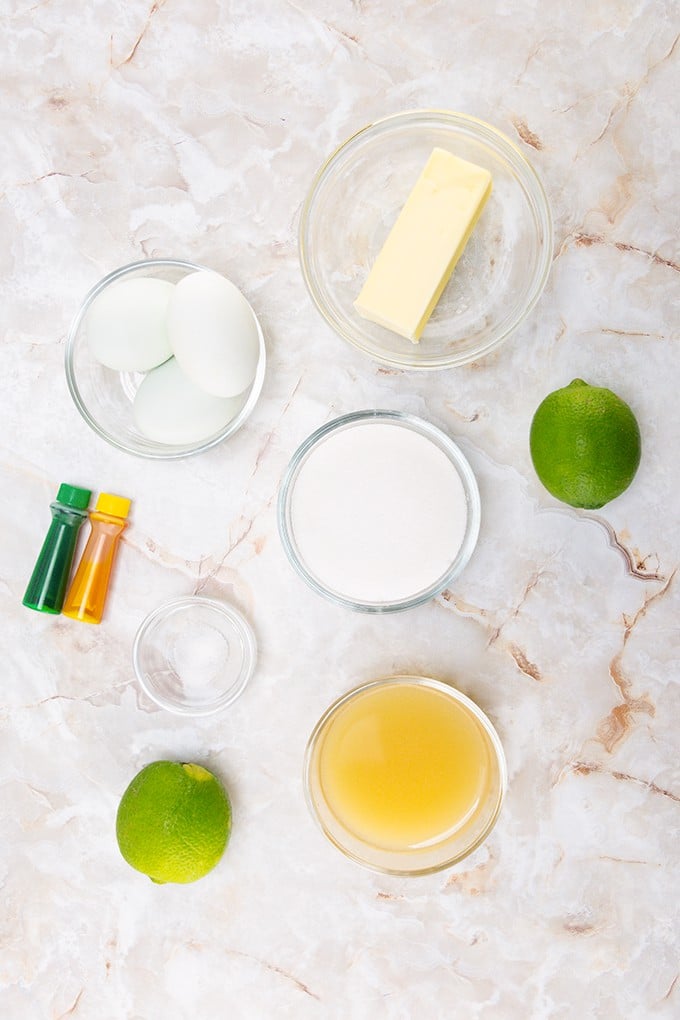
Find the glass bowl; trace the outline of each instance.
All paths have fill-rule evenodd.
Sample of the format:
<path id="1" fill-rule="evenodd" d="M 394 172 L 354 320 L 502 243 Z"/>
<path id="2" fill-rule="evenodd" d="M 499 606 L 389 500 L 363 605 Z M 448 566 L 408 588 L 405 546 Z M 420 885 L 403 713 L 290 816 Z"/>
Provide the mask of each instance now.
<path id="1" fill-rule="evenodd" d="M 396 411 L 364 410 L 342 416 L 320 427 L 303 442 L 290 461 L 281 485 L 278 504 L 278 527 L 283 547 L 293 567 L 315 592 L 347 608 L 368 613 L 384 613 L 405 610 L 423 604 L 446 588 L 467 564 L 477 542 L 481 516 L 479 491 L 472 469 L 457 445 L 437 427 L 415 416 Z M 426 571 L 416 570 L 421 582 L 414 590 L 396 591 L 397 579 L 391 596 L 370 597 L 357 595 L 358 585 L 351 591 L 330 579 L 330 572 L 319 567 L 318 549 L 340 548 L 340 561 L 362 575 L 372 564 L 377 578 L 367 583 L 381 587 L 385 584 L 378 572 L 392 566 L 387 544 L 392 541 L 380 527 L 379 514 L 390 514 L 389 500 L 382 506 L 380 481 L 373 490 L 371 478 L 354 483 L 354 461 L 346 456 L 339 475 L 335 470 L 329 484 L 318 489 L 329 505 L 315 512 L 311 520 L 308 512 L 296 516 L 295 497 L 299 480 L 314 453 L 340 433 L 367 424 L 398 426 L 430 441 L 453 469 L 450 480 L 464 502 L 465 522 L 454 529 L 453 518 L 449 537 L 451 558 L 444 561 L 434 550 L 423 548 L 422 560 L 416 554 L 428 533 L 424 521 L 439 522 L 436 490 L 430 493 L 435 509 L 429 509 L 424 487 L 433 483 L 425 476 L 422 491 L 414 484 L 412 495 L 413 509 L 403 541 L 397 544 L 398 555 L 405 564 L 409 558 L 429 565 Z M 394 451 L 378 462 L 374 447 L 377 480 L 385 470 L 388 477 L 402 465 Z M 371 524 L 364 530 L 350 521 L 353 511 L 366 515 L 369 507 L 377 521 L 371 537 Z M 316 555 L 310 555 L 310 534 Z M 303 483 L 309 493 L 309 481 Z M 340 485 L 337 499 L 335 485 Z M 336 506 L 340 516 L 339 527 Z"/>
<path id="2" fill-rule="evenodd" d="M 86 296 L 73 321 L 67 340 L 65 360 L 67 383 L 75 405 L 83 418 L 96 434 L 117 448 L 131 454 L 153 459 L 177 459 L 209 449 L 235 433 L 247 419 L 255 406 L 263 385 L 266 358 L 263 334 L 256 316 L 260 353 L 255 379 L 244 397 L 244 403 L 237 415 L 221 430 L 204 440 L 184 445 L 164 444 L 148 439 L 137 429 L 133 419 L 132 404 L 144 376 L 141 372 L 120 372 L 106 367 L 95 360 L 89 351 L 87 310 L 100 293 L 123 280 L 144 277 L 162 279 L 174 284 L 187 275 L 206 268 L 189 262 L 171 259 L 153 259 L 134 263 L 115 270 L 94 286 Z"/>
<path id="3" fill-rule="evenodd" d="M 206 716 L 221 711 L 238 698 L 251 676 L 256 656 L 256 642 L 252 629 L 244 618 L 232 607 L 217 600 L 196 596 L 190 596 L 171 601 L 159 607 L 147 616 L 136 634 L 132 654 L 134 668 L 139 683 L 148 696 L 161 707 L 175 714 L 186 716 Z"/>
<path id="4" fill-rule="evenodd" d="M 396 676 L 365 683 L 344 695 L 328 708 L 313 730 L 307 746 L 304 764 L 304 788 L 310 812 L 328 840 L 352 860 L 378 872 L 399 875 L 421 875 L 446 869 L 469 855 L 487 838 L 499 815 L 507 784 L 507 770 L 501 742 L 486 714 L 469 698 L 444 682 L 422 676 Z M 390 771 L 397 776 L 392 785 Z"/>
<path id="5" fill-rule="evenodd" d="M 526 317 L 544 289 L 552 259 L 552 223 L 547 197 L 534 169 L 513 142 L 492 126 L 470 116 L 442 110 L 404 112 L 372 123 L 344 142 L 323 165 L 313 181 L 302 210 L 299 232 L 299 251 L 303 275 L 311 297 L 328 324 L 350 344 L 381 363 L 408 369 L 442 369 L 477 360 L 496 348 Z M 353 305 L 374 261 L 429 156 L 437 146 L 491 171 L 494 188 L 461 258 L 417 345 L 361 317 Z"/>

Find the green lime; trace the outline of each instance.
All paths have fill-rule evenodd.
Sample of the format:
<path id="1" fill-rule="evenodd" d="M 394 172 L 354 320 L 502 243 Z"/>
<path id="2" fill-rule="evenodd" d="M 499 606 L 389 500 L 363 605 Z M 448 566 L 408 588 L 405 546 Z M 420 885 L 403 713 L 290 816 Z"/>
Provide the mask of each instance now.
<path id="1" fill-rule="evenodd" d="M 640 462 L 641 444 L 638 424 L 629 406 L 609 389 L 590 385 L 580 379 L 575 379 L 568 386 L 550 393 L 539 406 L 533 418 L 530 433 L 530 449 L 534 466 L 540 480 L 550 493 L 558 499 L 575 507 L 594 509 L 601 507 L 619 495 L 630 485 Z"/>
<path id="2" fill-rule="evenodd" d="M 189 883 L 203 877 L 218 863 L 227 845 L 231 828 L 231 808 L 228 795 L 218 779 L 201 765 L 158 761 L 148 765 L 137 774 L 123 795 L 117 814 L 116 831 L 119 848 L 125 860 L 135 869 L 142 872 L 158 883 Z"/>

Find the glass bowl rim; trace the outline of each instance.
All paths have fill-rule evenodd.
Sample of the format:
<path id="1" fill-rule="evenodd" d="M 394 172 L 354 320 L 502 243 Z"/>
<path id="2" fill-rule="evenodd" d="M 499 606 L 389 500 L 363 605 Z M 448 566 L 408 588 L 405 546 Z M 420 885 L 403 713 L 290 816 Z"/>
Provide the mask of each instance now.
<path id="1" fill-rule="evenodd" d="M 250 416 L 261 394 L 266 370 L 266 350 L 262 328 L 256 313 L 245 296 L 256 322 L 259 346 L 259 353 L 257 369 L 247 400 L 239 412 L 222 430 L 205 441 L 185 446 L 173 444 L 164 449 L 157 443 L 157 449 L 140 450 L 129 445 L 101 426 L 87 406 L 81 394 L 74 365 L 76 335 L 91 304 L 100 293 L 119 278 L 145 268 L 155 269 L 164 267 L 185 269 L 189 272 L 203 271 L 220 273 L 210 267 L 180 259 L 168 258 L 154 258 L 140 260 L 121 266 L 104 276 L 87 292 L 73 318 L 67 336 L 65 351 L 65 372 L 70 395 L 81 417 L 96 435 L 123 452 L 149 460 L 177 460 L 207 451 L 235 433 Z"/>
<path id="2" fill-rule="evenodd" d="M 146 695 L 160 707 L 173 714 L 186 717 L 202 717 L 216 714 L 229 706 L 242 694 L 253 673 L 257 652 L 257 642 L 252 627 L 242 614 L 230 604 L 210 597 L 198 595 L 190 595 L 175 598 L 161 604 L 146 615 L 136 632 L 132 648 L 132 661 L 137 681 Z M 217 702 L 211 703 L 209 707 L 197 710 L 188 708 L 157 693 L 146 680 L 146 673 L 141 664 L 141 652 L 144 642 L 153 626 L 179 609 L 190 609 L 198 605 L 206 606 L 225 616 L 234 627 L 243 641 L 243 663 L 238 678 L 221 696 Z"/>
<path id="3" fill-rule="evenodd" d="M 332 845 L 342 852 L 345 857 L 374 872 L 397 876 L 414 877 L 432 874 L 448 869 L 468 857 L 483 844 L 495 826 L 506 796 L 508 781 L 507 761 L 501 740 L 495 727 L 483 709 L 467 695 L 451 684 L 436 678 L 413 674 L 395 674 L 364 682 L 346 692 L 329 705 L 317 722 L 307 742 L 303 766 L 303 787 L 307 806 L 316 825 Z M 327 722 L 341 707 L 368 690 L 398 685 L 403 683 L 411 683 L 417 686 L 424 686 L 445 694 L 469 710 L 484 731 L 493 750 L 498 772 L 499 787 L 497 799 L 487 823 L 479 835 L 463 852 L 457 853 L 443 862 L 416 869 L 392 868 L 367 861 L 359 855 L 341 844 L 337 838 L 329 831 L 318 811 L 311 790 L 310 774 L 313 758 L 318 741 Z"/>
<path id="4" fill-rule="evenodd" d="M 280 539 L 289 562 L 313 591 L 338 605 L 360 612 L 376 614 L 405 611 L 424 604 L 442 592 L 465 568 L 477 544 L 481 521 L 481 501 L 476 477 L 467 459 L 458 445 L 441 429 L 426 420 L 407 412 L 379 409 L 367 409 L 347 413 L 335 418 L 316 429 L 299 445 L 289 462 L 280 485 L 277 509 L 277 520 Z M 356 600 L 340 594 L 325 586 L 307 569 L 298 553 L 289 525 L 289 517 L 293 490 L 298 473 L 307 456 L 320 441 L 333 432 L 361 421 L 386 421 L 395 422 L 416 432 L 433 442 L 442 450 L 458 473 L 464 490 L 468 510 L 465 533 L 462 543 L 449 569 L 426 589 L 415 595 L 391 602 L 369 602 Z"/>
<path id="5" fill-rule="evenodd" d="M 508 135 L 484 120 L 471 115 L 439 107 L 425 107 L 400 112 L 373 120 L 353 133 L 336 147 L 320 166 L 312 180 L 301 208 L 298 230 L 298 257 L 305 286 L 315 306 L 331 329 L 358 351 L 376 362 L 403 370 L 436 371 L 458 367 L 479 360 L 493 351 L 511 335 L 528 316 L 542 295 L 552 266 L 554 229 L 551 210 L 546 191 L 532 163 Z M 389 352 L 375 353 L 356 340 L 351 330 L 329 313 L 328 307 L 314 281 L 306 236 L 308 232 L 311 210 L 319 188 L 329 175 L 335 163 L 345 151 L 355 147 L 357 142 L 367 133 L 376 133 L 400 122 L 416 121 L 425 117 L 438 118 L 446 123 L 471 128 L 513 160 L 521 167 L 535 192 L 535 205 L 540 217 L 544 240 L 542 258 L 537 260 L 538 269 L 534 274 L 534 284 L 528 302 L 499 335 L 494 337 L 478 350 L 454 356 L 450 354 L 431 359 L 426 363 L 408 358 L 408 348 L 403 356 L 394 356 Z"/>

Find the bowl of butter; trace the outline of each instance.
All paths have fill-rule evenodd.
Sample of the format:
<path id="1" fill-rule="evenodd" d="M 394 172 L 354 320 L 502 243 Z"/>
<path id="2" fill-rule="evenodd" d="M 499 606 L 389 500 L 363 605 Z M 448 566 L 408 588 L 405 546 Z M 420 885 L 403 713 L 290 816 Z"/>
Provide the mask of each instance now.
<path id="1" fill-rule="evenodd" d="M 73 321 L 66 346 L 66 376 L 72 398 L 83 419 L 100 437 L 121 450 L 151 459 L 176 459 L 208 449 L 232 435 L 245 422 L 259 397 L 265 374 L 265 347 L 261 327 L 250 303 L 234 283 L 211 269 L 176 259 L 151 259 L 124 266 L 104 277 L 87 294 Z"/>
<path id="2" fill-rule="evenodd" d="M 493 126 L 464 114 L 440 110 L 399 113 L 368 125 L 344 142 L 327 160 L 314 178 L 302 210 L 299 231 L 300 263 L 309 294 L 329 325 L 350 344 L 379 362 L 407 369 L 442 369 L 475 361 L 492 351 L 517 328 L 538 301 L 546 282 L 552 259 L 552 221 L 547 197 L 536 172 L 516 145 Z"/>

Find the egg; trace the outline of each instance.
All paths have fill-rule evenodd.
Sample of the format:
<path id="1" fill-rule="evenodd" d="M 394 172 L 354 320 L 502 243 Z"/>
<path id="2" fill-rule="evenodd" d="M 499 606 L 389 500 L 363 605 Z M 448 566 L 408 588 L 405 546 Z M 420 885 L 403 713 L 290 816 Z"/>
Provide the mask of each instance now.
<path id="1" fill-rule="evenodd" d="M 259 330 L 256 318 L 248 302 L 235 285 L 215 272 L 203 270 L 186 275 L 176 286 L 168 307 L 167 324 L 172 351 L 183 371 L 197 386 L 218 397 L 232 397 L 246 390 L 255 378 L 260 352 Z"/>
<path id="2" fill-rule="evenodd" d="M 161 279 L 138 277 L 122 281 L 107 288 L 96 297 L 88 310 L 86 324 L 89 347 L 94 358 L 107 367 L 121 371 L 149 371 L 166 361 L 172 355 L 166 323 L 168 307 L 175 288 L 173 284 Z"/>
<path id="3" fill-rule="evenodd" d="M 145 376 L 135 396 L 133 407 L 134 421 L 140 432 L 148 439 L 168 445 L 196 443 L 209 438 L 224 428 L 238 413 L 246 402 L 246 395 L 226 398 L 212 396 L 198 387 L 184 374 L 175 358 L 171 358 Z"/>

